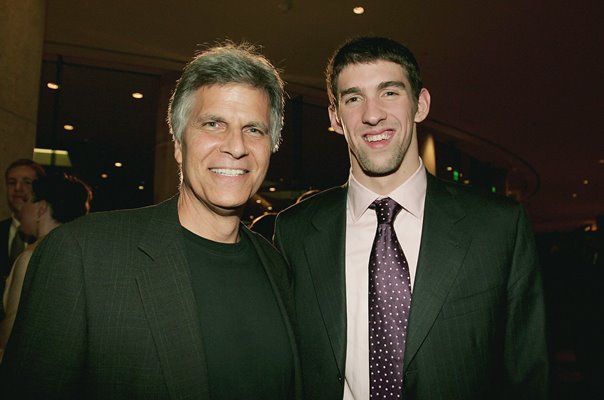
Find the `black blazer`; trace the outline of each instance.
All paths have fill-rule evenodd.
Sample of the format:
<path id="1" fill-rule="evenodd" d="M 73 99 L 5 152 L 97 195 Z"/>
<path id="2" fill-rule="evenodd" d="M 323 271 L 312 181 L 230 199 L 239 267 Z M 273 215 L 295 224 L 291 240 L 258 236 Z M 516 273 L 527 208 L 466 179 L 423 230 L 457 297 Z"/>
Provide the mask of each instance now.
<path id="1" fill-rule="evenodd" d="M 9 258 L 8 241 L 10 228 L 12 221 L 11 217 L 10 218 L 0 221 L 0 277 L 7 277 L 10 270 L 9 262 Z"/>
<path id="2" fill-rule="evenodd" d="M 414 287 L 404 365 L 404 398 L 409 400 L 498 399 L 543 399 L 546 395 L 548 368 L 545 334 L 543 293 L 533 237 L 522 207 L 509 199 L 499 196 L 478 194 L 441 182 L 429 174 L 420 251 Z M 345 374 L 346 334 L 345 246 L 347 186 L 342 186 L 316 195 L 282 212 L 276 220 L 275 243 L 292 267 L 305 398 L 314 400 L 342 398 Z"/>
<path id="3" fill-rule="evenodd" d="M 177 197 L 161 204 L 142 209 L 93 214 L 53 230 L 36 250 L 31 260 L 16 321 L 0 370 L 0 388 L 3 398 L 36 398 L 55 399 L 78 398 L 123 399 L 209 399 L 207 369 L 196 304 L 190 279 L 190 272 L 177 213 Z M 290 339 L 295 368 L 295 399 L 301 399 L 299 360 L 290 318 L 293 308 L 286 265 L 275 249 L 262 237 L 243 228 L 255 248 L 268 276 Z"/>

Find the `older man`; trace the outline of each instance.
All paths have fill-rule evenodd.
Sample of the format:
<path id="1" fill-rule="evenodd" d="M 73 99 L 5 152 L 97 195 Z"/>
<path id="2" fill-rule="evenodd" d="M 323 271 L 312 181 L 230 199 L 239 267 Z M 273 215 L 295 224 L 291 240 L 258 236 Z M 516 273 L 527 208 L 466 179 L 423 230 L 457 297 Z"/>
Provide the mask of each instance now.
<path id="1" fill-rule="evenodd" d="M 300 399 L 298 359 L 290 319 L 289 279 L 284 261 L 267 241 L 246 229 L 239 221 L 244 207 L 259 188 L 265 176 L 271 154 L 279 145 L 283 114 L 283 83 L 272 65 L 248 46 L 228 44 L 202 52 L 186 67 L 171 99 L 169 118 L 181 180 L 179 195 L 161 204 L 137 210 L 100 213 L 54 230 L 33 255 L 24 289 L 25 294 L 0 371 L 0 386 L 10 398 L 96 398 L 119 399 L 149 398 L 232 399 Z"/>

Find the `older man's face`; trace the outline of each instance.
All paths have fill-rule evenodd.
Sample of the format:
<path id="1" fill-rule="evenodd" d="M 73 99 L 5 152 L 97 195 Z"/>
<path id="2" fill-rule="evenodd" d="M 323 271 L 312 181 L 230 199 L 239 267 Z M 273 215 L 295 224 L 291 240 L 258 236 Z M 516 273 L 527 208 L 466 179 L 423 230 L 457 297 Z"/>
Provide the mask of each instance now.
<path id="1" fill-rule="evenodd" d="M 15 213 L 18 212 L 30 196 L 32 191 L 32 182 L 37 179 L 36 171 L 32 168 L 28 166 L 17 166 L 9 170 L 6 178 L 7 196 L 8 203 L 11 211 Z"/>
<path id="2" fill-rule="evenodd" d="M 245 84 L 234 84 L 203 86 L 194 93 L 195 104 L 190 113 L 189 120 L 181 140 L 175 143 L 175 159 L 180 164 L 182 173 L 181 196 L 189 204 L 201 205 L 220 215 L 230 215 L 240 210 L 257 191 L 262 183 L 268 169 L 271 152 L 270 117 L 269 99 L 265 91 Z"/>

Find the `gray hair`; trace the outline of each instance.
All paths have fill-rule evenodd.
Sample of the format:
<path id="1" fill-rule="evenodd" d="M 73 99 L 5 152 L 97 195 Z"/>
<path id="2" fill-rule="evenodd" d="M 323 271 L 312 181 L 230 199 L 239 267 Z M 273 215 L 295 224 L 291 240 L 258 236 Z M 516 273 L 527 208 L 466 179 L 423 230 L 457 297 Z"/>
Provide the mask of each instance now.
<path id="1" fill-rule="evenodd" d="M 256 46 L 246 43 L 236 44 L 229 41 L 206 50 L 196 55 L 185 67 L 182 75 L 177 83 L 168 108 L 168 122 L 173 139 L 180 141 L 188 121 L 189 115 L 194 103 L 194 92 L 202 86 L 219 85 L 234 83 L 247 84 L 265 91 L 269 99 L 270 111 L 270 131 L 272 151 L 277 152 L 281 139 L 281 131 L 283 126 L 284 104 L 284 84 L 277 70 L 265 57 L 258 53 Z"/>

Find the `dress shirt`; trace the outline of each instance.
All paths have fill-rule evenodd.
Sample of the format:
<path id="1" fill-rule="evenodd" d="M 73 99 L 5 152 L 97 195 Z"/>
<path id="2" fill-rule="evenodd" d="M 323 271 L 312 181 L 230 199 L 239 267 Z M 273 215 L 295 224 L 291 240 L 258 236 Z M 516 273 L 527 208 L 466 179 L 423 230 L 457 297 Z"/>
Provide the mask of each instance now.
<path id="1" fill-rule="evenodd" d="M 346 259 L 345 264 L 347 320 L 347 340 L 344 400 L 369 400 L 369 364 L 368 309 L 368 267 L 370 254 L 377 228 L 376 212 L 368 207 L 378 198 L 389 197 L 393 199 L 403 207 L 394 222 L 394 228 L 408 263 L 412 289 L 414 283 L 420 247 L 427 181 L 425 168 L 420 158 L 420 166 L 414 174 L 387 196 L 382 196 L 373 192 L 361 184 L 350 173 L 347 200 L 346 244 Z"/>

